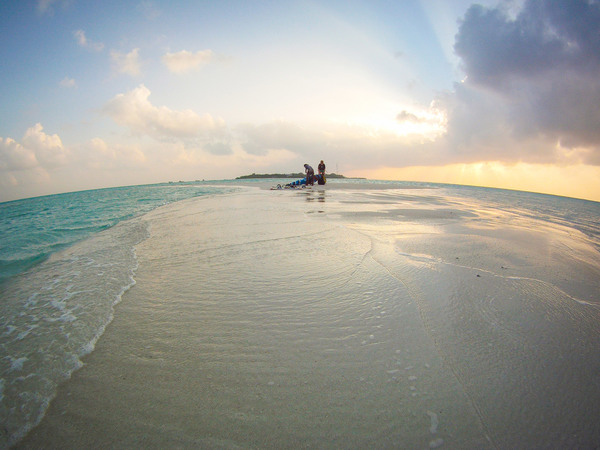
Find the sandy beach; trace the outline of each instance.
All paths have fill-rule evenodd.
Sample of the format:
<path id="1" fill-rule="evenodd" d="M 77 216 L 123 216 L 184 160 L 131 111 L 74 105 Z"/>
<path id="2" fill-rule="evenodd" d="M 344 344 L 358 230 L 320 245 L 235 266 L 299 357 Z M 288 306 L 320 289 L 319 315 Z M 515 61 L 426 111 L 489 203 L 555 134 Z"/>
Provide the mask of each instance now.
<path id="1" fill-rule="evenodd" d="M 271 191 L 263 187 L 244 187 L 236 193 L 182 201 L 151 212 L 142 219 L 149 225 L 149 237 L 136 247 L 138 262 L 134 286 L 124 294 L 111 322 L 80 370 L 61 386 L 42 421 L 17 448 L 578 448 L 600 446 L 600 256 L 597 244 L 577 230 L 474 201 L 447 197 L 432 189 L 400 189 L 388 186 L 333 183 L 308 189 Z"/>

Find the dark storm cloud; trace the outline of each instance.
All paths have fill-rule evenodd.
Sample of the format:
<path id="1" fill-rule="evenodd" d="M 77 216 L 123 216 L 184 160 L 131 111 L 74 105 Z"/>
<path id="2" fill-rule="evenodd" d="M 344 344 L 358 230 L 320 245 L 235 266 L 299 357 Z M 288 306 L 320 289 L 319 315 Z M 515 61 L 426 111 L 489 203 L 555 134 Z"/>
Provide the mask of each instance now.
<path id="1" fill-rule="evenodd" d="M 555 159 L 557 143 L 563 148 L 587 147 L 579 156 L 583 162 L 598 164 L 600 158 L 600 2 L 583 0 L 527 0 L 518 14 L 514 18 L 501 8 L 487 8 L 477 5 L 471 6 L 465 14 L 456 37 L 455 50 L 461 60 L 467 77 L 464 83 L 458 85 L 454 97 L 444 99 L 449 112 L 450 138 L 464 147 L 494 153 L 507 159 Z M 501 141 L 537 142 L 526 154 L 503 146 L 484 145 L 485 139 L 494 139 Z M 466 145 L 477 140 L 481 145 L 473 147 Z"/>
<path id="2" fill-rule="evenodd" d="M 513 77 L 529 77 L 557 70 L 573 70 L 596 75 L 600 65 L 600 3 L 583 0 L 528 0 L 516 18 L 512 19 L 501 9 L 487 9 L 479 5 L 472 5 L 465 15 L 456 38 L 455 51 L 462 59 L 466 73 L 475 82 L 495 87 Z"/>

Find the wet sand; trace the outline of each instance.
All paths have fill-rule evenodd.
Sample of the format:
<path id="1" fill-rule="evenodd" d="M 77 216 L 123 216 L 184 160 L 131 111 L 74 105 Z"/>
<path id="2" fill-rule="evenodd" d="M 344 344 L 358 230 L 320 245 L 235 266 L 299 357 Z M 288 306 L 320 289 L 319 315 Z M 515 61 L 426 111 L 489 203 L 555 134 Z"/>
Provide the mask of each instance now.
<path id="1" fill-rule="evenodd" d="M 599 444 L 600 352 L 600 267 L 597 250 L 575 230 L 539 223 L 441 196 L 434 191 L 331 185 L 323 189 L 270 191 L 252 188 L 235 194 L 180 202 L 149 213 L 150 237 L 136 248 L 139 262 L 135 286 L 125 293 L 110 325 L 80 369 L 60 389 L 41 423 L 18 446 L 22 448 L 298 448 L 453 448 L 592 447 Z"/>

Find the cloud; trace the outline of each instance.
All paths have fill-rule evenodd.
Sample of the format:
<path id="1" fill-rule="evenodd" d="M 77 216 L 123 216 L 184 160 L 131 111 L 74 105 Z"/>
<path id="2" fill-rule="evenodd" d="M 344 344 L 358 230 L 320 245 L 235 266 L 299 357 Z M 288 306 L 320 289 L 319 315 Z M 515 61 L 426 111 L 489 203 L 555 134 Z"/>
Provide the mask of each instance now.
<path id="1" fill-rule="evenodd" d="M 16 171 L 32 169 L 37 167 L 50 168 L 56 167 L 66 163 L 68 155 L 68 151 L 64 148 L 61 139 L 57 134 L 49 135 L 43 132 L 43 126 L 38 123 L 27 130 L 20 144 L 11 138 L 0 138 L 0 170 L 7 171 Z"/>
<path id="2" fill-rule="evenodd" d="M 403 110 L 397 115 L 396 120 L 401 123 L 409 122 L 410 123 L 422 123 L 427 122 L 427 119 L 423 117 L 417 116 L 416 114 Z"/>
<path id="3" fill-rule="evenodd" d="M 280 170 L 282 166 L 296 160 L 299 156 L 286 149 L 271 149 L 260 155 L 247 153 L 239 144 L 233 144 L 227 153 L 217 154 L 206 152 L 204 148 L 187 148 L 180 143 L 168 144 L 168 150 L 161 152 L 162 166 L 171 170 L 176 169 L 177 173 L 189 172 L 191 179 L 196 178 L 200 173 L 213 179 L 236 176 L 242 174 L 258 170 L 265 170 L 269 168 L 273 171 Z"/>
<path id="4" fill-rule="evenodd" d="M 66 77 L 60 82 L 60 86 L 67 88 L 71 88 L 76 87 L 76 83 L 74 79 L 67 77 Z"/>
<path id="5" fill-rule="evenodd" d="M 141 74 L 141 64 L 139 56 L 139 48 L 134 48 L 133 50 L 126 54 L 121 53 L 114 50 L 110 52 L 111 59 L 113 64 L 114 70 L 119 73 L 124 73 L 133 76 L 137 76 Z"/>
<path id="6" fill-rule="evenodd" d="M 558 70 L 585 72 L 593 76 L 600 66 L 600 37 L 598 33 L 600 18 L 600 5 L 597 1 L 579 0 L 527 0 L 515 18 L 511 19 L 501 8 L 488 9 L 478 5 L 470 7 L 462 22 L 455 43 L 455 51 L 462 59 L 466 71 L 473 81 L 496 88 L 503 86 L 503 82 L 515 77 L 529 78 Z"/>
<path id="7" fill-rule="evenodd" d="M 259 125 L 249 124 L 240 124 L 236 129 L 237 138 L 240 142 L 247 153 L 255 155 L 264 155 L 270 150 L 284 148 L 297 153 L 304 153 L 314 148 L 322 147 L 326 139 L 321 130 L 317 128 L 309 128 L 293 123 L 285 121 L 276 121 Z"/>
<path id="8" fill-rule="evenodd" d="M 0 138 L 0 170 L 22 170 L 32 168 L 38 165 L 34 152 L 17 142 L 13 139 L 9 138 Z"/>
<path id="9" fill-rule="evenodd" d="M 207 136 L 217 136 L 225 130 L 225 123 L 219 119 L 215 119 L 208 114 L 201 116 L 191 110 L 174 111 L 165 106 L 158 107 L 151 104 L 148 99 L 151 93 L 143 84 L 124 94 L 118 94 L 105 105 L 104 110 L 117 124 L 129 127 L 135 133 L 148 135 L 159 139 L 164 138 L 176 138 L 180 139 Z"/>
<path id="10" fill-rule="evenodd" d="M 71 0 L 38 0 L 37 5 L 37 10 L 38 14 L 42 15 L 46 14 L 51 15 L 54 13 L 53 5 L 58 4 L 64 8 L 70 4 Z"/>
<path id="11" fill-rule="evenodd" d="M 222 142 L 217 141 L 213 142 L 208 142 L 203 145 L 203 150 L 215 155 L 227 155 L 233 153 L 232 146 L 230 142 Z"/>
<path id="12" fill-rule="evenodd" d="M 89 41 L 86 36 L 84 30 L 76 30 L 73 34 L 79 46 L 88 49 L 95 51 L 102 51 L 104 47 L 103 43 Z"/>
<path id="13" fill-rule="evenodd" d="M 562 161 L 567 157 L 573 162 L 600 164 L 600 54 L 600 3 L 596 1 L 578 0 L 526 0 L 520 10 L 513 17 L 501 8 L 487 8 L 477 5 L 471 6 L 465 14 L 456 37 L 455 48 L 467 76 L 464 82 L 456 85 L 454 94 L 441 96 L 439 100 L 448 110 L 449 143 L 458 154 L 509 161 L 551 162 Z"/>
<path id="14" fill-rule="evenodd" d="M 131 167 L 136 167 L 144 164 L 147 160 L 145 153 L 136 145 L 130 146 L 115 144 L 110 145 L 100 138 L 94 138 L 86 146 L 86 156 L 85 163 L 90 167 L 94 169 L 119 169 Z"/>
<path id="15" fill-rule="evenodd" d="M 38 12 L 42 13 L 46 13 L 50 8 L 53 2 L 54 4 L 55 0 L 39 0 L 37 8 Z"/>
<path id="16" fill-rule="evenodd" d="M 155 3 L 151 1 L 141 1 L 137 6 L 137 8 L 147 20 L 154 20 L 161 16 L 162 13 Z"/>
<path id="17" fill-rule="evenodd" d="M 166 53 L 162 58 L 163 62 L 171 72 L 179 74 L 187 72 L 196 69 L 201 65 L 209 63 L 213 57 L 213 52 L 210 50 L 202 50 L 194 53 L 184 50 L 174 53 Z"/>
<path id="18" fill-rule="evenodd" d="M 33 127 L 29 128 L 26 132 L 22 140 L 23 145 L 35 153 L 37 159 L 43 167 L 53 167 L 63 165 L 67 159 L 67 151 L 63 146 L 61 139 L 57 134 L 49 135 L 43 132 L 42 124 L 38 123 Z"/>
<path id="19" fill-rule="evenodd" d="M 307 161 L 318 161 L 322 159 L 341 163 L 341 170 L 350 167 L 365 169 L 386 166 L 405 166 L 425 164 L 433 160 L 440 161 L 446 150 L 444 146 L 420 134 L 401 134 L 397 130 L 375 129 L 369 125 L 325 122 L 314 122 L 304 125 L 283 121 L 276 121 L 259 125 L 243 124 L 234 128 L 235 138 L 244 151 L 251 155 L 263 156 L 271 150 L 283 149 L 301 157 L 303 163 Z M 296 170 L 293 166 L 287 170 Z M 392 117 L 391 125 L 395 125 Z"/>

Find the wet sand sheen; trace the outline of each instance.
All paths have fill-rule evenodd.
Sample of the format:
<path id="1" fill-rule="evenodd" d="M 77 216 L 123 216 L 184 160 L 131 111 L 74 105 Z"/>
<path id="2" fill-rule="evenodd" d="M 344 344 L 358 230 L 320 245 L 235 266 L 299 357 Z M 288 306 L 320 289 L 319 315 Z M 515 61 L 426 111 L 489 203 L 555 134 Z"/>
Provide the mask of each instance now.
<path id="1" fill-rule="evenodd" d="M 392 198 L 366 205 L 364 217 L 357 213 L 358 205 L 346 206 L 337 191 L 296 193 L 249 190 L 238 194 L 180 202 L 149 214 L 150 238 L 138 246 L 137 284 L 123 296 L 112 322 L 83 366 L 60 390 L 40 425 L 21 443 L 22 447 L 52 448 L 97 447 L 206 447 L 213 448 L 322 447 L 339 448 L 426 447 L 481 448 L 519 444 L 519 429 L 504 442 L 500 437 L 512 423 L 506 416 L 516 404 L 505 405 L 492 415 L 488 400 L 502 401 L 503 391 L 483 395 L 482 381 L 496 375 L 487 369 L 498 358 L 506 358 L 500 369 L 511 359 L 501 351 L 472 355 L 454 346 L 480 349 L 476 342 L 490 331 L 473 328 L 480 335 L 470 339 L 452 326 L 469 327 L 468 320 L 457 321 L 480 306 L 467 303 L 457 308 L 455 296 L 441 294 L 476 276 L 472 270 L 452 265 L 441 271 L 438 263 L 398 251 L 397 234 L 374 230 L 368 214 Z M 419 220 L 456 221 L 474 214 L 446 208 L 437 214 L 421 213 Z M 544 430 L 535 430 L 527 443 L 535 444 Z M 413 229 L 422 233 L 432 222 L 428 222 Z M 486 288 L 473 294 L 473 298 L 485 297 Z M 597 339 L 597 327 L 592 329 L 592 340 Z M 502 389 L 502 383 L 493 383 L 493 389 Z M 435 284 L 427 278 L 436 273 Z M 431 301 L 439 296 L 441 306 Z"/>

